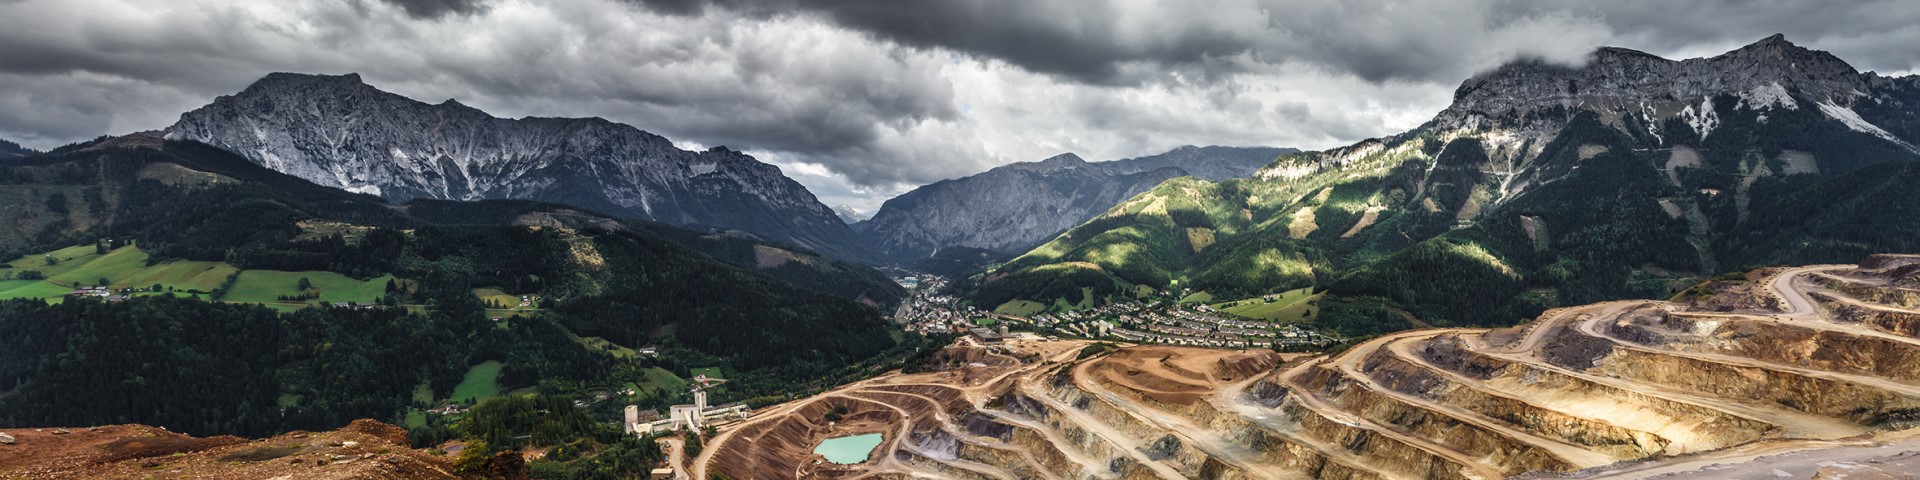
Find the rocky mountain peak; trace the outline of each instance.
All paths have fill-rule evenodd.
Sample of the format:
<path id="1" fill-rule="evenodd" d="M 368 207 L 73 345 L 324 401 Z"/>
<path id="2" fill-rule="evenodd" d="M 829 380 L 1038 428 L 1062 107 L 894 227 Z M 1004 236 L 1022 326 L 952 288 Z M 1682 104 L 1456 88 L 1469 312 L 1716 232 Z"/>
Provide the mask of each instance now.
<path id="1" fill-rule="evenodd" d="M 1026 171 L 1049 172 L 1085 166 L 1089 163 L 1074 153 L 1064 153 L 1036 162 L 1025 162 L 1009 165 L 1010 169 Z"/>
<path id="2" fill-rule="evenodd" d="M 1757 88 L 1781 88 L 1820 102 L 1851 103 L 1845 99 L 1870 91 L 1871 76 L 1859 73 L 1850 64 L 1827 52 L 1800 47 L 1778 34 L 1714 57 L 1672 60 L 1637 50 L 1603 46 L 1588 56 L 1583 65 L 1565 65 L 1532 58 L 1513 61 L 1468 79 L 1455 92 L 1454 103 L 1435 120 L 1442 125 L 1471 123 L 1474 118 L 1498 118 L 1549 107 L 1628 110 L 1677 104 L 1697 104 L 1707 97 L 1752 91 Z"/>
<path id="3" fill-rule="evenodd" d="M 721 146 L 701 153 L 680 149 L 663 137 L 600 118 L 499 118 L 454 100 L 431 105 L 366 85 L 358 75 L 316 75 L 277 73 L 266 76 L 239 93 L 186 113 L 165 133 L 168 139 L 199 141 L 232 151 L 258 164 L 323 185 L 381 196 L 400 203 L 415 198 L 456 200 L 527 199 L 564 203 L 605 213 L 682 225 L 700 225 L 736 229 L 844 258 L 864 258 L 865 244 L 805 188 L 781 174 L 778 168 Z"/>

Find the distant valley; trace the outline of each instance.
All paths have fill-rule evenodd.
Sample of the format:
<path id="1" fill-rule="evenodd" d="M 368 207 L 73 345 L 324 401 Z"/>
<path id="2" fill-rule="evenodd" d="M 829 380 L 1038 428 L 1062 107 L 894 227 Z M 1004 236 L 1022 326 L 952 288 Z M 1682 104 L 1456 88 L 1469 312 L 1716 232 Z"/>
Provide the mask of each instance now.
<path id="1" fill-rule="evenodd" d="M 930 256 L 943 249 L 961 247 L 1017 254 L 1165 181 L 1182 176 L 1216 181 L 1249 176 L 1279 156 L 1296 150 L 1275 148 L 1185 147 L 1158 155 L 1105 162 L 1087 162 L 1071 152 L 1040 161 L 1005 165 L 977 175 L 929 184 L 887 201 L 871 219 L 860 223 L 858 228 L 880 251 L 879 256 L 908 264 Z"/>

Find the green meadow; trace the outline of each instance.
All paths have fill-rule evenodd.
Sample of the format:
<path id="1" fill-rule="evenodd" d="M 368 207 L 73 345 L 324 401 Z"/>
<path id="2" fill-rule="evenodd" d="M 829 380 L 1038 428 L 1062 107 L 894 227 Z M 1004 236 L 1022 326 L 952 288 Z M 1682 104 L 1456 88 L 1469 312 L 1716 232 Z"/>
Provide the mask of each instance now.
<path id="1" fill-rule="evenodd" d="M 489 360 L 470 368 L 459 384 L 454 387 L 451 398 L 455 402 L 472 404 L 482 399 L 500 396 L 500 388 L 498 384 L 498 377 L 503 366 L 502 362 Z"/>

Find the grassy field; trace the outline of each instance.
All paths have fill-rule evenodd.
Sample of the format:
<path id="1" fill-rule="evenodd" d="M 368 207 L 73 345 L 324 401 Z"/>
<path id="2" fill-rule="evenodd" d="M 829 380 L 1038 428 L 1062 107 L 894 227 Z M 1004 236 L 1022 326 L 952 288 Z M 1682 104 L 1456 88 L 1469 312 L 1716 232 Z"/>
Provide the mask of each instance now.
<path id="1" fill-rule="evenodd" d="M 994 309 L 995 313 L 1020 316 L 1029 316 L 1038 314 L 1043 312 L 1047 309 L 1047 304 L 1025 300 L 1012 300 L 1000 305 Z"/>
<path id="2" fill-rule="evenodd" d="M 1295 322 L 1311 320 L 1307 315 L 1318 308 L 1312 305 L 1321 295 L 1313 294 L 1311 288 L 1283 292 L 1270 301 L 1263 298 L 1254 298 L 1212 305 L 1213 308 L 1238 316 L 1284 322 Z"/>
<path id="3" fill-rule="evenodd" d="M 316 271 L 292 272 L 257 270 L 242 271 L 233 286 L 221 300 L 229 302 L 244 303 L 281 304 L 297 308 L 320 301 L 336 303 L 354 302 L 363 303 L 373 303 L 385 294 L 386 283 L 393 278 L 389 275 L 362 281 L 333 272 Z M 315 291 L 319 293 L 319 300 L 304 302 L 281 302 L 278 297 L 284 295 L 300 295 L 298 286 L 300 278 L 307 278 Z"/>
<path id="4" fill-rule="evenodd" d="M 1191 294 L 1179 300 L 1179 303 L 1205 303 L 1212 302 L 1214 299 L 1213 295 L 1204 291 L 1200 291 Z"/>
<path id="5" fill-rule="evenodd" d="M 591 349 L 595 349 L 607 352 L 617 358 L 624 359 L 629 359 L 636 358 L 639 354 L 633 349 L 619 345 L 600 337 L 579 337 L 575 336 L 576 340 L 583 345 Z"/>
<path id="6" fill-rule="evenodd" d="M 637 390 L 663 390 L 669 393 L 683 392 L 688 389 L 690 382 L 681 378 L 669 371 L 658 367 L 650 367 L 642 371 L 645 375 L 643 381 L 634 385 Z"/>
<path id="7" fill-rule="evenodd" d="M 7 262 L 8 268 L 29 269 L 40 269 L 45 266 L 45 257 L 50 256 L 63 263 L 83 257 L 95 255 L 95 247 L 91 245 L 83 245 L 64 248 L 43 254 L 28 255 Z"/>
<path id="8" fill-rule="evenodd" d="M 498 310 L 510 312 L 530 311 L 537 310 L 538 296 L 528 295 L 532 301 L 529 305 L 524 307 L 520 306 L 522 295 L 508 293 L 498 288 L 479 288 L 473 290 L 475 296 L 489 305 L 500 305 L 506 307 L 498 309 L 490 308 L 488 310 Z"/>
<path id="9" fill-rule="evenodd" d="M 135 246 L 123 247 L 100 255 L 91 244 L 66 248 L 42 254 L 29 255 L 9 261 L 0 270 L 0 277 L 13 277 L 30 270 L 44 274 L 48 279 L 33 286 L 19 281 L 0 282 L 0 298 L 57 298 L 70 291 L 68 287 L 77 283 L 86 286 L 99 285 L 101 279 L 106 279 L 108 286 L 115 288 L 147 288 L 157 284 L 183 294 L 188 291 L 210 291 L 218 287 L 227 276 L 238 270 L 221 262 L 177 261 L 148 265 L 150 255 Z M 56 264 L 48 265 L 45 259 L 50 256 L 56 259 Z"/>
<path id="10" fill-rule="evenodd" d="M 500 392 L 498 377 L 503 366 L 502 362 L 490 360 L 471 367 L 459 384 L 455 386 L 451 397 L 453 401 L 463 403 L 474 403 L 481 399 L 498 396 Z"/>
<path id="11" fill-rule="evenodd" d="M 0 266 L 0 278 L 14 278 L 24 271 L 38 271 L 48 278 L 44 281 L 0 280 L 0 299 L 25 298 L 62 299 L 72 285 L 95 286 L 104 278 L 110 287 L 144 289 L 157 285 L 178 295 L 206 298 L 189 292 L 210 292 L 218 288 L 228 277 L 238 273 L 235 284 L 221 300 L 236 303 L 258 303 L 282 311 L 292 311 L 323 301 L 337 303 L 353 302 L 374 303 L 385 294 L 385 285 L 394 277 L 384 276 L 362 281 L 336 273 L 320 271 L 292 272 L 261 270 L 242 271 L 224 262 L 176 261 L 147 265 L 151 255 L 135 246 L 125 246 L 100 255 L 92 245 L 81 245 L 13 259 Z M 298 285 L 301 278 L 307 278 L 319 300 L 285 302 L 278 300 L 281 295 L 301 295 Z M 155 292 L 135 292 L 136 296 L 159 294 Z M 57 260 L 51 265 L 46 264 L 48 256 Z"/>
<path id="12" fill-rule="evenodd" d="M 41 280 L 0 280 L 0 300 L 22 298 L 35 298 L 48 299 L 57 302 L 63 300 L 65 295 L 73 290 L 72 289 Z"/>
<path id="13" fill-rule="evenodd" d="M 416 409 L 408 409 L 403 420 L 403 426 L 410 430 L 415 430 L 427 427 L 427 419 L 424 413 Z"/>
<path id="14" fill-rule="evenodd" d="M 724 378 L 720 367 L 703 367 L 701 368 L 693 368 L 689 369 L 691 374 L 696 376 L 705 375 L 711 378 Z"/>
<path id="15" fill-rule="evenodd" d="M 89 254 L 72 261 L 63 262 L 64 272 L 49 272 L 49 278 L 58 283 L 71 284 L 77 282 L 93 286 L 102 278 L 109 279 L 109 285 L 115 288 L 129 287 L 144 288 L 157 284 L 180 291 L 210 291 L 218 287 L 226 277 L 238 270 L 233 266 L 218 262 L 176 261 L 147 266 L 150 255 L 136 247 L 124 247 L 102 255 Z"/>
<path id="16" fill-rule="evenodd" d="M 416 385 L 410 397 L 413 402 L 423 405 L 429 405 L 433 403 L 436 398 L 429 382 L 424 381 Z"/>

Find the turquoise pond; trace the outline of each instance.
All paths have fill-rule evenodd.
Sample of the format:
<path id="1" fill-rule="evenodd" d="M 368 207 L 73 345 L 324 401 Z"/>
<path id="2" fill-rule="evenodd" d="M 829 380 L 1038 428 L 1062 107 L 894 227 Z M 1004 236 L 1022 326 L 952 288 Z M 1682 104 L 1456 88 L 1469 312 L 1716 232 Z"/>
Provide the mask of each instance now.
<path id="1" fill-rule="evenodd" d="M 858 464 L 867 461 L 872 452 L 882 441 L 882 434 L 874 433 L 827 439 L 814 449 L 814 453 L 821 454 L 830 462 L 837 464 Z"/>

